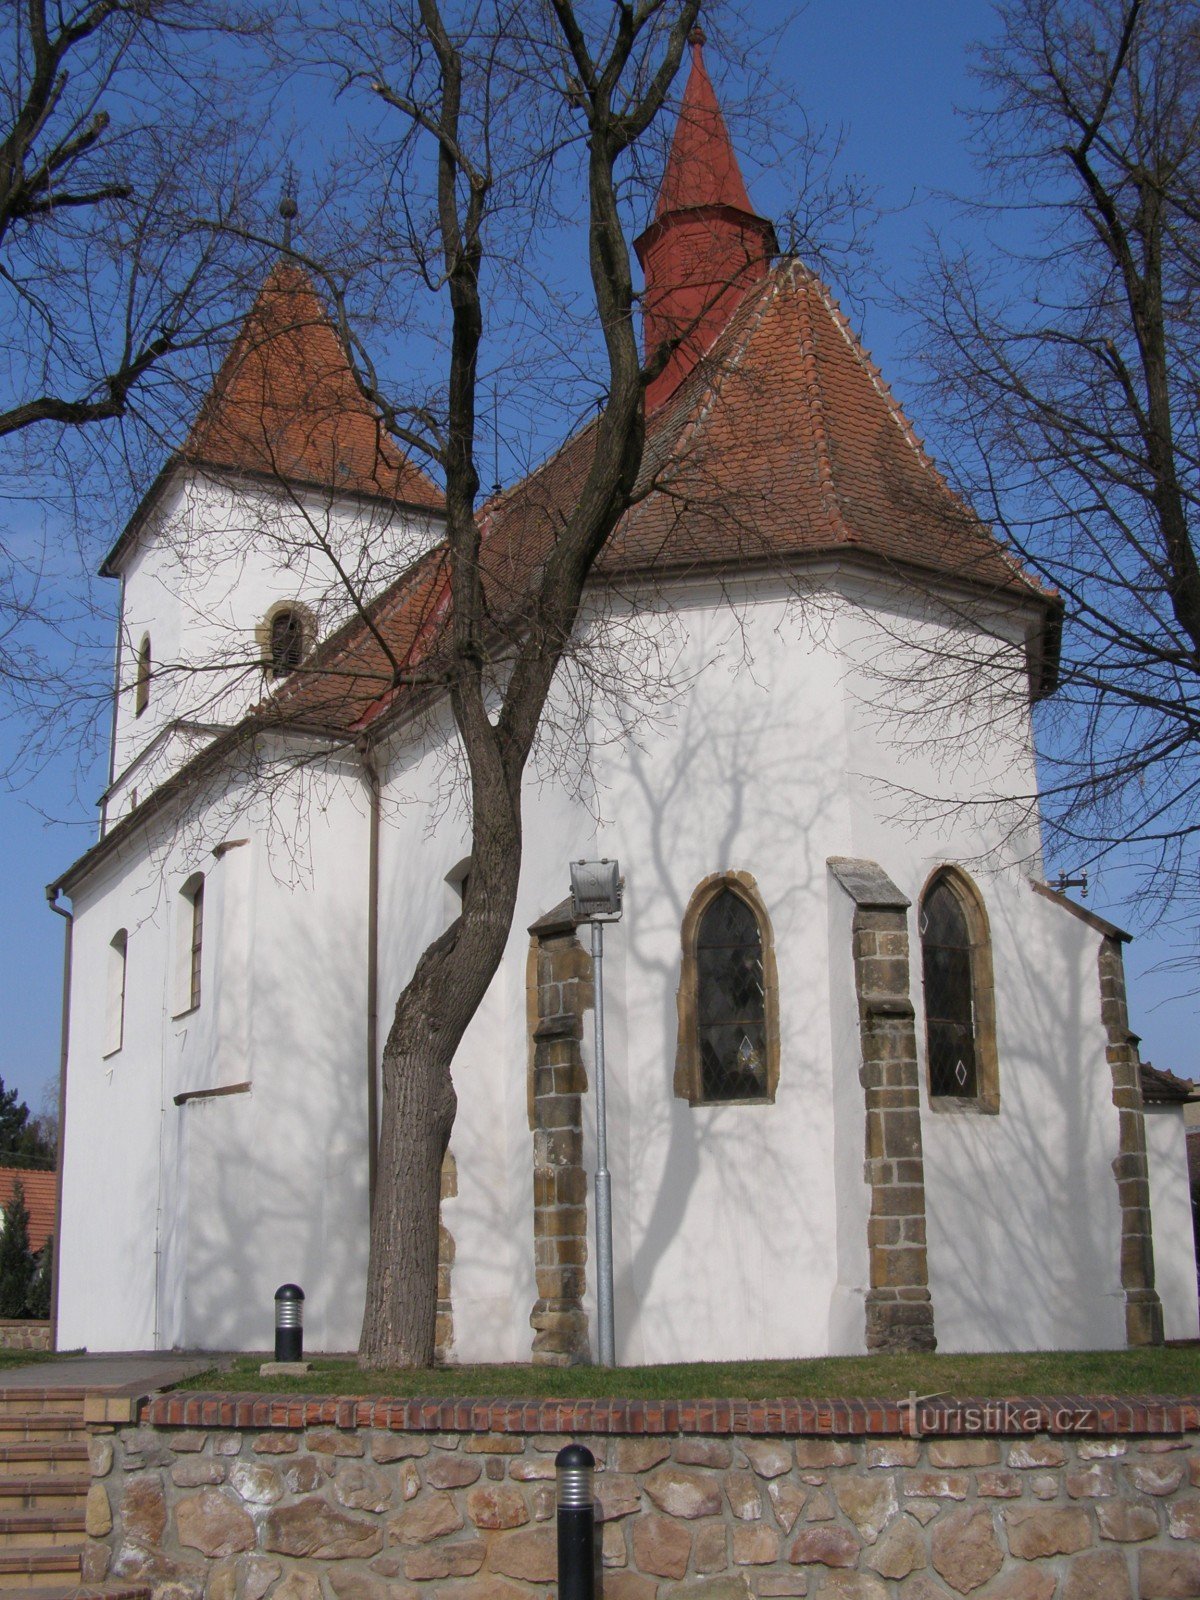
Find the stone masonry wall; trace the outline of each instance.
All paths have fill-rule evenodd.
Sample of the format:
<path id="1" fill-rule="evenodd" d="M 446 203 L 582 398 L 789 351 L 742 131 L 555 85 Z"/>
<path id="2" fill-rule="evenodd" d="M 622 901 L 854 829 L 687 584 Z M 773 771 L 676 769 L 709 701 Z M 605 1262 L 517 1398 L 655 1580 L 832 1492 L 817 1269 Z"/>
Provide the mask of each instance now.
<path id="1" fill-rule="evenodd" d="M 50 1350 L 52 1346 L 52 1324 L 48 1321 L 25 1319 L 0 1319 L 0 1349 L 17 1350 Z"/>
<path id="2" fill-rule="evenodd" d="M 599 1600 L 749 1600 L 807 1596 L 825 1600 L 1180 1600 L 1200 1593 L 1200 1433 L 1173 1437 L 799 1437 L 695 1432 L 581 1437 L 597 1457 Z M 567 1437 L 545 1433 L 397 1431 L 384 1427 L 166 1427 L 93 1427 L 85 1579 L 149 1580 L 157 1600 L 532 1600 L 556 1581 L 554 1456 Z"/>

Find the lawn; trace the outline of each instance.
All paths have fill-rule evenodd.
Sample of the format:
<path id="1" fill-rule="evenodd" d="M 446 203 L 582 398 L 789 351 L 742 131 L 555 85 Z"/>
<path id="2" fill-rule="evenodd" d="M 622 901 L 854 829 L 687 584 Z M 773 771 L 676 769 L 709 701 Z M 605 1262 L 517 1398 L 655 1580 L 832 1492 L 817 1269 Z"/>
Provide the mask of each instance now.
<path id="1" fill-rule="evenodd" d="M 1173 1396 L 1200 1394 L 1200 1346 L 1116 1351 L 991 1354 L 903 1355 L 627 1367 L 613 1370 L 588 1367 L 557 1369 L 513 1364 L 362 1372 L 351 1358 L 313 1357 L 313 1371 L 301 1378 L 260 1377 L 262 1355 L 237 1357 L 231 1368 L 215 1368 L 183 1382 L 184 1389 L 311 1395 L 585 1399 L 778 1398 L 872 1397 L 901 1400 L 911 1393 L 997 1398 L 1018 1395 L 1108 1395 Z"/>

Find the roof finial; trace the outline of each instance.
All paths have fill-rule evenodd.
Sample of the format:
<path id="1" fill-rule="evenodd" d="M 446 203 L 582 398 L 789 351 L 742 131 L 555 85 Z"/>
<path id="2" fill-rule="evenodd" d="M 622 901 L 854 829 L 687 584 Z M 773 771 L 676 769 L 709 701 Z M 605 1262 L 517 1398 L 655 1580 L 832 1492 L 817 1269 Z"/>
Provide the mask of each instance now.
<path id="1" fill-rule="evenodd" d="M 704 46 L 706 42 L 706 34 L 701 26 L 697 24 L 690 31 L 688 37 L 688 42 L 697 50 Z"/>
<path id="2" fill-rule="evenodd" d="M 283 189 L 278 209 L 279 215 L 283 221 L 281 248 L 285 252 L 290 252 L 292 243 L 292 224 L 298 213 L 298 207 L 296 199 L 296 176 L 294 167 L 289 159 L 286 168 Z"/>

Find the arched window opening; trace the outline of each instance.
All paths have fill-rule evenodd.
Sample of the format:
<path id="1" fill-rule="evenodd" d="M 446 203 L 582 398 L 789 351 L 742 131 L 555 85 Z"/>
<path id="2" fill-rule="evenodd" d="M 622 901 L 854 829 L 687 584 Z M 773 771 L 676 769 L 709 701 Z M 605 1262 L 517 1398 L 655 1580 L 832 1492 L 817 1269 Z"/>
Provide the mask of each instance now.
<path id="1" fill-rule="evenodd" d="M 184 884 L 180 897 L 177 924 L 177 1015 L 182 1015 L 197 1008 L 201 1004 L 202 986 L 205 877 L 197 872 Z"/>
<path id="2" fill-rule="evenodd" d="M 151 663 L 151 642 L 148 634 L 143 637 L 138 649 L 135 685 L 135 716 L 140 717 L 146 710 L 150 701 Z"/>
<path id="3" fill-rule="evenodd" d="M 303 619 L 294 609 L 284 609 L 275 613 L 270 622 L 270 647 L 271 669 L 274 676 L 280 678 L 292 672 L 300 663 L 304 656 L 305 644 Z"/>
<path id="4" fill-rule="evenodd" d="M 679 999 L 680 1029 L 675 1091 L 695 1103 L 766 1102 L 773 1100 L 778 1074 L 778 1026 L 774 959 L 766 913 L 747 874 L 721 874 L 701 884 L 690 904 L 683 928 L 683 961 Z"/>
<path id="5" fill-rule="evenodd" d="M 122 1049 L 123 1041 L 126 986 L 128 933 L 126 929 L 119 929 L 110 942 L 108 957 L 108 970 L 104 1057 L 115 1054 Z"/>
<path id="6" fill-rule="evenodd" d="M 929 1103 L 947 1108 L 957 1105 L 992 1111 L 999 1107 L 990 942 L 986 914 L 977 892 L 963 873 L 943 868 L 931 881 L 920 901 L 919 925 L 922 953 Z"/>

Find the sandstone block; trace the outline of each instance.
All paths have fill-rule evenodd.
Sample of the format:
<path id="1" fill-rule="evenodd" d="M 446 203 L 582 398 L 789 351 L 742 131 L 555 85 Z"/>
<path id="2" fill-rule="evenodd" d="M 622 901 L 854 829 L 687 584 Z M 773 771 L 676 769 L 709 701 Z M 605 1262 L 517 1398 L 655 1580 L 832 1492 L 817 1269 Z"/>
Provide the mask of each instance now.
<path id="1" fill-rule="evenodd" d="M 700 1466 L 722 1469 L 728 1468 L 732 1461 L 732 1449 L 729 1443 L 721 1439 L 696 1437 L 677 1440 L 672 1453 L 674 1459 L 679 1465 Z"/>
<path id="2" fill-rule="evenodd" d="M 673 1600 L 750 1600 L 749 1583 L 743 1574 L 707 1578 L 673 1586 L 666 1591 L 666 1596 Z"/>
<path id="3" fill-rule="evenodd" d="M 1174 1492 L 1182 1482 L 1185 1468 L 1181 1462 L 1158 1458 L 1128 1464 L 1126 1469 L 1135 1488 L 1144 1493 L 1154 1496 L 1165 1496 Z"/>
<path id="4" fill-rule="evenodd" d="M 1115 1542 L 1130 1543 L 1143 1541 L 1157 1536 L 1159 1532 L 1159 1518 L 1156 1509 L 1152 1506 L 1134 1502 L 1117 1500 L 1097 1506 L 1097 1516 L 1101 1537 Z"/>
<path id="5" fill-rule="evenodd" d="M 602 1563 L 606 1569 L 621 1569 L 627 1566 L 628 1558 L 624 1527 L 619 1523 L 614 1522 L 603 1526 L 601 1535 Z"/>
<path id="6" fill-rule="evenodd" d="M 328 1582 L 336 1600 L 416 1600 L 417 1590 L 388 1581 L 383 1577 L 367 1571 L 349 1571 L 335 1567 L 328 1573 Z"/>
<path id="7" fill-rule="evenodd" d="M 1019 1475 L 1011 1471 L 1003 1470 L 982 1471 L 977 1474 L 976 1483 L 977 1494 L 983 1498 L 1018 1498 L 1022 1491 L 1022 1481 Z"/>
<path id="8" fill-rule="evenodd" d="M 229 1473 L 230 1485 L 242 1500 L 255 1505 L 272 1505 L 282 1498 L 283 1486 L 280 1473 L 275 1467 L 265 1463 L 245 1461 L 238 1461 Z"/>
<path id="9" fill-rule="evenodd" d="M 786 1441 L 771 1439 L 744 1439 L 739 1442 L 742 1450 L 754 1471 L 763 1478 L 772 1479 L 780 1476 L 789 1470 L 792 1464 L 792 1447 Z"/>
<path id="10" fill-rule="evenodd" d="M 487 1550 L 485 1542 L 479 1538 L 451 1543 L 418 1547 L 406 1553 L 404 1560 L 404 1574 L 409 1580 L 418 1581 L 468 1577 L 478 1572 L 483 1565 Z"/>
<path id="11" fill-rule="evenodd" d="M 645 1488 L 650 1498 L 658 1508 L 670 1516 L 691 1519 L 718 1514 L 721 1509 L 721 1491 L 719 1481 L 673 1465 L 658 1467 L 645 1479 Z"/>
<path id="12" fill-rule="evenodd" d="M 365 1444 L 355 1433 L 332 1429 L 310 1430 L 306 1435 L 306 1445 L 310 1451 L 317 1454 L 358 1457 L 365 1453 Z"/>
<path id="13" fill-rule="evenodd" d="M 398 1433 L 377 1433 L 372 1436 L 371 1452 L 373 1460 L 382 1465 L 402 1459 L 425 1457 L 429 1451 L 428 1439 L 423 1436 Z"/>
<path id="14" fill-rule="evenodd" d="M 1000 1448 L 998 1443 L 992 1440 L 980 1438 L 962 1439 L 931 1439 L 928 1446 L 928 1462 L 932 1468 L 956 1468 L 986 1466 L 998 1463 L 1000 1459 Z"/>
<path id="15" fill-rule="evenodd" d="M 1156 1550 L 1149 1549 L 1138 1552 L 1138 1600 L 1194 1600 L 1200 1593 L 1200 1553 L 1182 1550 Z"/>
<path id="16" fill-rule="evenodd" d="M 1009 1449 L 1007 1464 L 1010 1468 L 1023 1469 L 1057 1467 L 1063 1465 L 1067 1459 L 1067 1453 L 1063 1447 L 1054 1442 L 1037 1439 L 1015 1442 Z"/>
<path id="17" fill-rule="evenodd" d="M 300 1448 L 297 1434 L 284 1432 L 280 1433 L 270 1432 L 255 1437 L 251 1447 L 254 1453 L 263 1454 L 293 1454 Z"/>
<path id="18" fill-rule="evenodd" d="M 864 1574 L 841 1572 L 832 1572 L 821 1577 L 815 1593 L 815 1600 L 888 1600 L 884 1585 L 874 1578 Z"/>
<path id="19" fill-rule="evenodd" d="M 770 1482 L 768 1486 L 768 1492 L 774 1511 L 776 1520 L 784 1533 L 790 1533 L 802 1510 L 808 1497 L 808 1491 L 789 1480 L 778 1479 Z"/>
<path id="20" fill-rule="evenodd" d="M 645 1472 L 669 1458 L 671 1451 L 669 1443 L 657 1438 L 618 1438 L 613 1443 L 612 1467 L 618 1472 L 635 1474 Z"/>
<path id="21" fill-rule="evenodd" d="M 784 1572 L 762 1574 L 757 1576 L 754 1581 L 755 1594 L 764 1598 L 769 1597 L 802 1597 L 807 1595 L 808 1591 L 807 1575 L 799 1572 L 791 1573 Z"/>
<path id="22" fill-rule="evenodd" d="M 681 1579 L 686 1573 L 691 1552 L 692 1538 L 691 1530 L 685 1525 L 657 1513 L 651 1513 L 637 1519 L 633 1527 L 633 1554 L 635 1563 L 641 1572 L 663 1578 Z"/>
<path id="23" fill-rule="evenodd" d="M 942 1507 L 936 1500 L 924 1499 L 914 1499 L 905 1504 L 905 1513 L 913 1517 L 924 1527 L 938 1515 Z"/>
<path id="24" fill-rule="evenodd" d="M 462 1516 L 452 1496 L 448 1493 L 434 1492 L 411 1504 L 388 1522 L 388 1532 L 392 1541 L 407 1546 L 421 1545 L 463 1528 Z"/>
<path id="25" fill-rule="evenodd" d="M 297 1557 L 314 1557 L 325 1561 L 373 1556 L 382 1548 L 383 1536 L 381 1527 L 337 1510 L 318 1497 L 309 1497 L 288 1505 L 274 1506 L 268 1510 L 262 1524 L 264 1548 L 270 1552 Z"/>
<path id="26" fill-rule="evenodd" d="M 242 1600 L 262 1600 L 272 1585 L 282 1574 L 282 1567 L 280 1563 L 257 1556 L 247 1556 L 241 1562 Z"/>
<path id="27" fill-rule="evenodd" d="M 1101 1459 L 1121 1457 L 1127 1454 L 1128 1447 L 1126 1441 L 1117 1439 L 1084 1439 L 1079 1442 L 1076 1448 L 1077 1457 L 1081 1460 Z"/>
<path id="28" fill-rule="evenodd" d="M 542 1458 L 535 1458 L 528 1460 L 514 1460 L 509 1467 L 509 1476 L 518 1481 L 553 1481 L 556 1476 L 556 1469 L 553 1460 Z"/>
<path id="29" fill-rule="evenodd" d="M 868 1440 L 866 1447 L 866 1464 L 868 1468 L 914 1467 L 920 1462 L 920 1444 L 918 1440 L 902 1439 L 883 1439 L 881 1440 Z"/>
<path id="30" fill-rule="evenodd" d="M 693 1565 L 698 1573 L 707 1574 L 725 1571 L 728 1567 L 727 1530 L 722 1522 L 700 1524 L 696 1530 Z"/>
<path id="31" fill-rule="evenodd" d="M 1065 1485 L 1068 1496 L 1073 1499 L 1090 1498 L 1094 1499 L 1110 1497 L 1118 1492 L 1115 1470 L 1111 1464 L 1102 1461 L 1092 1463 L 1076 1470 L 1067 1472 L 1065 1476 Z"/>
<path id="32" fill-rule="evenodd" d="M 228 1469 L 225 1462 L 205 1456 L 185 1458 L 174 1463 L 169 1472 L 174 1485 L 181 1488 L 192 1488 L 223 1483 L 226 1479 Z"/>
<path id="33" fill-rule="evenodd" d="M 1008 1574 L 998 1579 L 988 1591 L 987 1600 L 1053 1600 L 1058 1580 L 1055 1574 L 1040 1568 L 1029 1567 L 1020 1572 Z"/>
<path id="34" fill-rule="evenodd" d="M 1004 1511 L 1010 1553 L 1023 1559 L 1034 1560 L 1062 1554 L 1067 1555 L 1083 1550 L 1094 1542 L 1088 1514 L 1081 1508 L 1011 1507 Z"/>
<path id="35" fill-rule="evenodd" d="M 206 1432 L 199 1432 L 191 1430 L 180 1430 L 169 1435 L 168 1444 L 170 1451 L 177 1453 L 199 1453 L 204 1449 L 208 1436 Z"/>
<path id="36" fill-rule="evenodd" d="M 456 1584 L 449 1584 L 438 1591 L 438 1600 L 529 1600 L 528 1590 L 498 1575 L 482 1572 L 472 1578 Z"/>
<path id="37" fill-rule="evenodd" d="M 272 1600 L 321 1600 L 321 1591 L 319 1579 L 314 1575 L 299 1569 L 295 1569 L 288 1573 L 273 1592 Z"/>
<path id="38" fill-rule="evenodd" d="M 1168 1528 L 1172 1538 L 1200 1541 L 1200 1497 L 1190 1496 L 1172 1502 L 1168 1508 Z"/>
<path id="39" fill-rule="evenodd" d="M 120 1509 L 122 1532 L 127 1541 L 151 1549 L 160 1543 L 166 1526 L 167 1512 L 162 1486 L 157 1474 L 136 1477 L 126 1483 L 122 1496 Z"/>
<path id="40" fill-rule="evenodd" d="M 316 1490 L 322 1481 L 323 1474 L 316 1458 L 304 1456 L 288 1464 L 284 1471 L 284 1482 L 289 1493 L 308 1494 Z"/>
<path id="41" fill-rule="evenodd" d="M 111 1507 L 107 1491 L 101 1483 L 92 1483 L 88 1489 L 85 1510 L 85 1532 L 89 1538 L 102 1538 L 111 1531 L 113 1523 Z"/>
<path id="42" fill-rule="evenodd" d="M 597 1520 L 603 1523 L 617 1520 L 638 1510 L 642 1504 L 641 1489 L 635 1477 L 605 1473 L 594 1479 L 594 1490 Z"/>
<path id="43" fill-rule="evenodd" d="M 605 1600 L 655 1600 L 660 1586 L 654 1579 L 632 1571 L 625 1571 L 607 1574 L 604 1581 L 604 1592 Z"/>
<path id="44" fill-rule="evenodd" d="M 469 1436 L 463 1448 L 467 1454 L 504 1455 L 522 1455 L 524 1451 L 524 1437 L 507 1434 L 477 1434 Z M 604 1458 L 594 1450 L 593 1451 L 598 1463 Z"/>
<path id="45" fill-rule="evenodd" d="M 758 1521 L 763 1515 L 763 1502 L 754 1476 L 749 1471 L 732 1471 L 725 1476 L 725 1493 L 731 1510 L 735 1517 L 743 1521 Z"/>
<path id="46" fill-rule="evenodd" d="M 981 1508 L 964 1507 L 938 1519 L 934 1526 L 930 1542 L 930 1558 L 932 1566 L 951 1589 L 960 1594 L 968 1594 L 992 1578 L 1003 1566 L 1004 1556 L 994 1530 L 991 1513 Z"/>
<path id="47" fill-rule="evenodd" d="M 503 1530 L 517 1527 L 529 1521 L 529 1510 L 521 1490 L 514 1485 L 507 1483 L 489 1483 L 470 1490 L 467 1499 L 468 1514 L 476 1527 L 489 1530 Z M 439 1497 L 453 1507 L 453 1502 L 447 1494 Z M 461 1519 L 456 1525 L 461 1527 Z"/>
<path id="48" fill-rule="evenodd" d="M 90 1472 L 93 1477 L 106 1477 L 111 1470 L 113 1463 L 113 1444 L 111 1439 L 102 1437 L 92 1436 L 88 1442 Z"/>
<path id="49" fill-rule="evenodd" d="M 557 1581 L 557 1530 L 545 1524 L 499 1534 L 490 1543 L 487 1553 L 487 1563 L 489 1570 L 531 1583 L 547 1584 Z"/>
<path id="50" fill-rule="evenodd" d="M 907 1516 L 896 1521 L 888 1528 L 875 1546 L 865 1557 L 866 1565 L 883 1577 L 892 1580 L 899 1580 L 927 1567 L 925 1540 L 918 1526 Z"/>
<path id="51" fill-rule="evenodd" d="M 392 1489 L 386 1475 L 364 1461 L 351 1461 L 339 1467 L 333 1479 L 334 1496 L 338 1502 L 346 1508 L 378 1513 L 388 1509 L 392 1499 Z"/>
<path id="52" fill-rule="evenodd" d="M 737 1566 L 773 1564 L 779 1557 L 780 1537 L 777 1531 L 767 1524 L 759 1522 L 736 1527 L 733 1531 L 732 1541 L 733 1561 Z"/>
<path id="53" fill-rule="evenodd" d="M 837 1513 L 832 1499 L 825 1489 L 821 1489 L 808 1501 L 806 1520 L 811 1523 L 833 1521 Z"/>
<path id="54" fill-rule="evenodd" d="M 205 1600 L 237 1600 L 237 1562 L 233 1559 L 227 1559 L 212 1569 L 205 1592 Z"/>
<path id="55" fill-rule="evenodd" d="M 1099 1552 L 1081 1555 L 1069 1565 L 1060 1600 L 1132 1600 L 1132 1591 L 1125 1557 L 1117 1552 Z"/>
<path id="56" fill-rule="evenodd" d="M 856 1459 L 854 1445 L 840 1441 L 810 1438 L 796 1440 L 794 1447 L 796 1465 L 800 1468 L 822 1468 L 853 1465 Z"/>
<path id="57" fill-rule="evenodd" d="M 791 1547 L 787 1559 L 792 1565 L 809 1565 L 818 1564 L 830 1567 L 851 1567 L 856 1565 L 860 1550 L 860 1544 L 848 1530 L 832 1526 L 802 1528 Z"/>
<path id="58" fill-rule="evenodd" d="M 225 1556 L 254 1548 L 256 1540 L 255 1527 L 252 1518 L 233 1496 L 221 1489 L 210 1487 L 179 1501 L 175 1509 L 175 1519 L 178 1541 L 183 1546 L 197 1549 L 210 1558 Z"/>
<path id="59" fill-rule="evenodd" d="M 849 1476 L 836 1481 L 834 1485 L 835 1498 L 844 1515 L 853 1522 L 867 1544 L 873 1544 L 886 1524 L 898 1513 L 898 1501 L 894 1484 L 890 1477 L 869 1478 Z"/>
<path id="60" fill-rule="evenodd" d="M 970 1479 L 964 1474 L 939 1473 L 923 1471 L 914 1471 L 903 1474 L 902 1493 L 907 1498 L 915 1497 L 963 1500 L 970 1489 Z"/>

